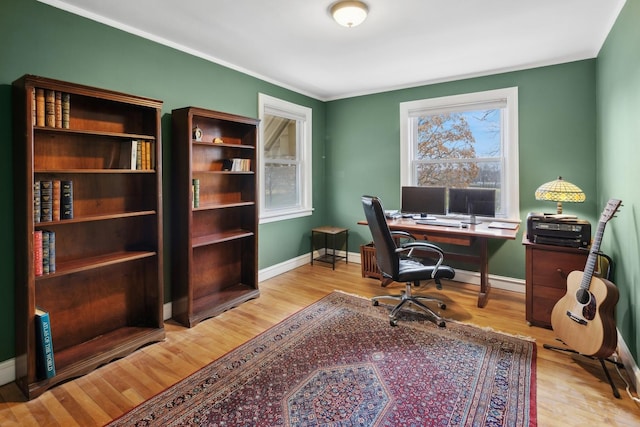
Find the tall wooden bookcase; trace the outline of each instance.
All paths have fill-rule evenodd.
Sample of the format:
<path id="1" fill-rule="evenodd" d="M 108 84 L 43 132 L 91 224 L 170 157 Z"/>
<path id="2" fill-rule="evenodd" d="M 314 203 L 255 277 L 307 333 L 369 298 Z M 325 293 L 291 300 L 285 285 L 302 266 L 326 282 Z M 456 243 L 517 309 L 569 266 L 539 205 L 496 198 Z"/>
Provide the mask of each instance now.
<path id="1" fill-rule="evenodd" d="M 54 385 L 84 374 L 114 359 L 124 356 L 149 343 L 163 340 L 165 336 L 162 312 L 163 298 L 163 258 L 160 118 L 162 105 L 160 101 L 29 75 L 13 82 L 14 164 L 15 173 L 16 321 L 16 381 L 28 399 L 36 397 Z M 43 221 L 33 214 L 39 210 L 34 183 L 49 180 L 72 181 L 72 218 Z M 37 352 L 34 313 L 37 307 L 49 313 L 56 371 L 56 375 L 47 379 L 38 376 L 36 369 Z M 55 272 L 39 275 L 35 268 L 34 237 L 39 229 L 55 232 Z M 130 167 L 131 153 L 138 140 L 146 143 L 149 162 L 144 169 L 134 170 Z M 43 93 L 63 99 L 62 111 L 56 99 L 55 112 L 40 98 Z"/>
<path id="2" fill-rule="evenodd" d="M 172 272 L 173 314 L 174 319 L 190 327 L 205 319 L 216 315 L 259 295 L 257 276 L 258 223 L 256 189 L 256 152 L 258 120 L 194 107 L 187 107 L 172 111 L 173 138 L 172 175 L 172 239 L 173 265 Z M 194 128 L 199 128 L 201 136 L 195 134 Z"/>

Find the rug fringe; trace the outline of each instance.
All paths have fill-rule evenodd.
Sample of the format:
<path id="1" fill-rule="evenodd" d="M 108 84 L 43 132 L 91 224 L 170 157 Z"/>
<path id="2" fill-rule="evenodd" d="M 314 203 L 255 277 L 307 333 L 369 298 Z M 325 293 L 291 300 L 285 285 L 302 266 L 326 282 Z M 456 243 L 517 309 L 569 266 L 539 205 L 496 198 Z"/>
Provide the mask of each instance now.
<path id="1" fill-rule="evenodd" d="M 339 293 L 350 296 L 355 297 L 366 300 L 369 300 L 370 298 L 357 294 L 347 292 L 342 290 L 336 289 L 334 289 L 333 292 L 338 293 Z"/>
<path id="2" fill-rule="evenodd" d="M 518 334 L 513 334 L 498 330 L 488 326 L 481 326 L 474 323 L 463 322 L 453 319 L 446 319 L 447 322 L 457 323 L 455 324 L 470 326 L 484 331 L 491 332 L 503 335 L 528 341 L 532 342 L 536 342 L 535 338 L 530 336 Z"/>

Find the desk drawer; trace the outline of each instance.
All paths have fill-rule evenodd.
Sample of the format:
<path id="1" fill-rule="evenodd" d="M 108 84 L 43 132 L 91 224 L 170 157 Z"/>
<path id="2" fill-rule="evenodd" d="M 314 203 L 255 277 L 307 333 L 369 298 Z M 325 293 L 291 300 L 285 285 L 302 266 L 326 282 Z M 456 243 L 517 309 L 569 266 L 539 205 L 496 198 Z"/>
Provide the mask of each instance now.
<path id="1" fill-rule="evenodd" d="M 532 251 L 532 281 L 534 286 L 542 286 L 562 289 L 566 289 L 566 282 L 568 274 L 575 270 L 584 270 L 587 258 L 587 254 L 577 253 L 570 253 L 542 250 L 534 248 Z"/>

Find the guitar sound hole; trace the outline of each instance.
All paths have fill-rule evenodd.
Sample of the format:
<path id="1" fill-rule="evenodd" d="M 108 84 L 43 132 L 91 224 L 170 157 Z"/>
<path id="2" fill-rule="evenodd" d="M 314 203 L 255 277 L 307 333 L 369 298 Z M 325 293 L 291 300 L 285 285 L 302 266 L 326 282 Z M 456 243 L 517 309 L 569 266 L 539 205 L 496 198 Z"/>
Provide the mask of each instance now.
<path id="1" fill-rule="evenodd" d="M 579 303 L 583 305 L 587 304 L 589 302 L 590 298 L 590 292 L 586 290 L 582 289 L 579 289 L 576 293 L 576 298 Z"/>

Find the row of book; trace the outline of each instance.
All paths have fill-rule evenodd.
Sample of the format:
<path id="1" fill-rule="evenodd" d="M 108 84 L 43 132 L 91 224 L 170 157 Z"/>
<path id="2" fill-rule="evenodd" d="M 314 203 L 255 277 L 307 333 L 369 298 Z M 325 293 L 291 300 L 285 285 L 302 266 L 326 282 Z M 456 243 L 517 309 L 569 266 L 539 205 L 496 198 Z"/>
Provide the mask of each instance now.
<path id="1" fill-rule="evenodd" d="M 192 208 L 196 208 L 200 206 L 200 183 L 199 179 L 193 179 L 192 182 Z"/>
<path id="2" fill-rule="evenodd" d="M 123 169 L 136 170 L 150 170 L 155 169 L 155 151 L 153 148 L 153 144 L 151 141 L 139 140 L 132 140 L 122 144 L 119 167 Z"/>
<path id="3" fill-rule="evenodd" d="M 224 171 L 236 171 L 247 172 L 251 170 L 251 159 L 241 158 L 232 158 L 230 159 L 224 159 L 222 169 Z"/>
<path id="4" fill-rule="evenodd" d="M 38 180 L 34 181 L 34 195 L 33 199 L 34 207 L 34 223 L 53 221 L 57 221 L 63 219 L 73 219 L 73 181 L 69 180 L 56 180 Z"/>
<path id="5" fill-rule="evenodd" d="M 34 88 L 33 93 L 32 106 L 33 122 L 38 126 L 46 127 L 65 128 L 69 128 L 70 106 L 70 94 L 52 90 L 39 88 Z"/>
<path id="6" fill-rule="evenodd" d="M 56 372 L 52 338 L 51 327 L 50 314 L 46 311 L 40 308 L 36 308 L 35 314 L 36 338 L 36 373 L 39 379 L 46 379 L 55 376 Z"/>
<path id="7" fill-rule="evenodd" d="M 55 232 L 47 230 L 36 230 L 34 233 L 33 251 L 34 249 L 34 268 L 35 276 L 40 276 L 53 273 L 56 271 L 56 241 Z"/>

